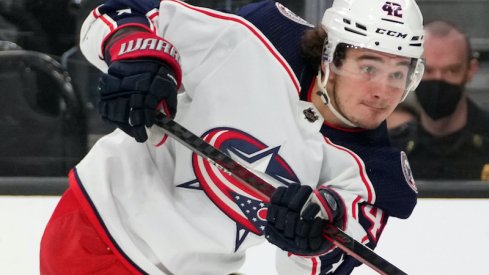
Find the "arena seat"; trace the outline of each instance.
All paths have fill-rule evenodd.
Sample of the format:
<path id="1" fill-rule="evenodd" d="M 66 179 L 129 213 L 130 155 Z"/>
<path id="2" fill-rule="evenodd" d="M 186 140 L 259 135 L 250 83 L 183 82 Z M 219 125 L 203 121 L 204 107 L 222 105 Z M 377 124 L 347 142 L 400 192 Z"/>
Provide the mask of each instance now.
<path id="1" fill-rule="evenodd" d="M 0 51 L 0 91 L 1 95 L 0 108 L 0 176 L 65 176 L 72 167 L 87 153 L 86 117 L 79 97 L 73 89 L 69 75 L 62 69 L 60 64 L 49 56 L 40 52 L 19 50 Z"/>
<path id="2" fill-rule="evenodd" d="M 100 98 L 98 91 L 98 83 L 102 73 L 87 60 L 83 55 L 79 47 L 75 45 L 62 54 L 60 62 L 63 68 L 70 74 L 75 91 L 79 91 L 86 114 L 87 126 L 88 147 L 91 148 L 99 138 L 113 131 L 116 128 L 110 123 L 103 121 L 98 111 L 98 106 Z M 73 9 L 77 10 L 75 19 L 76 27 L 76 35 L 78 36 L 83 22 L 90 12 L 96 7 L 102 4 L 104 0 L 87 0 L 76 3 L 73 3 Z"/>

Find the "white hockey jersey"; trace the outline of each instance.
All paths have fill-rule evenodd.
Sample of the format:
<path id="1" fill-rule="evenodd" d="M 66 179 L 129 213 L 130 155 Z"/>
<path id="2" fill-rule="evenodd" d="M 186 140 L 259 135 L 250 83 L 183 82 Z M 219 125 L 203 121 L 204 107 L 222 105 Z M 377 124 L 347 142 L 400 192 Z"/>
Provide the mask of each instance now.
<path id="1" fill-rule="evenodd" d="M 299 87 L 297 79 L 288 65 L 263 35 L 253 26 L 239 17 L 193 6 L 177 1 L 162 1 L 160 7 L 147 14 L 155 31 L 174 45 L 180 51 L 184 91 L 179 94 L 178 111 L 175 120 L 230 156 L 260 173 L 266 173 L 273 179 L 276 186 L 297 182 L 315 187 L 326 183 L 341 195 L 347 208 L 346 232 L 360 241 L 366 241 L 367 233 L 356 219 L 356 205 L 363 201 L 375 203 L 375 193 L 360 161 L 347 149 L 333 144 L 319 132 L 323 121 L 311 103 L 300 101 L 298 95 Z M 245 259 L 246 249 L 263 241 L 262 230 L 265 223 L 267 200 L 219 170 L 171 138 L 158 148 L 148 143 L 141 144 L 121 131 L 117 130 L 97 142 L 89 153 L 76 167 L 70 178 L 70 184 L 91 207 L 98 224 L 123 257 L 132 263 L 141 273 L 156 274 L 228 274 L 238 270 Z M 87 59 L 104 72 L 107 68 L 101 57 L 101 46 L 104 40 L 117 26 L 108 16 L 98 13 L 96 9 L 87 19 L 82 28 L 80 46 Z M 313 257 L 304 258 L 279 252 L 279 273 L 284 274 L 319 274 L 321 262 Z M 131 9 L 119 11 L 129 14 Z"/>

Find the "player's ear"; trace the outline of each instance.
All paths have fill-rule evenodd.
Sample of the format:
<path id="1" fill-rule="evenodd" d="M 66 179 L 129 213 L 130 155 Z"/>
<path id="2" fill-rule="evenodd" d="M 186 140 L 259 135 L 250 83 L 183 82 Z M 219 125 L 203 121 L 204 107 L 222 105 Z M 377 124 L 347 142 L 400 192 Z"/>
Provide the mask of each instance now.
<path id="1" fill-rule="evenodd" d="M 331 68 L 331 66 L 335 66 L 331 64 L 331 63 L 329 64 L 324 65 L 326 66 L 330 66 L 329 73 L 329 77 L 328 81 L 335 81 L 337 77 L 337 75 L 334 69 Z"/>

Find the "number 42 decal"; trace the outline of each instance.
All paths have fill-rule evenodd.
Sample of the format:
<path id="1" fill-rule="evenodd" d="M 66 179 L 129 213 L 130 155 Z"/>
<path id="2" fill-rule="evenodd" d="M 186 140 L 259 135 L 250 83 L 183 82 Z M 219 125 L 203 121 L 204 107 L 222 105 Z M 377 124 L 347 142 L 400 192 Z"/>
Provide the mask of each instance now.
<path id="1" fill-rule="evenodd" d="M 383 11 L 388 12 L 386 13 L 390 16 L 395 16 L 401 18 L 402 18 L 402 8 L 399 4 L 391 2 L 385 2 L 385 3 L 382 8 Z"/>

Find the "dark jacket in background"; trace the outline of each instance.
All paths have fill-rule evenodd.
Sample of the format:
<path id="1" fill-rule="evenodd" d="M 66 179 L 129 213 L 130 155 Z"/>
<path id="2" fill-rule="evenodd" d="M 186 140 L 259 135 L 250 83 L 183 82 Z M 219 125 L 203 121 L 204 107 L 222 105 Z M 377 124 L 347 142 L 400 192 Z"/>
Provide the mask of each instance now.
<path id="1" fill-rule="evenodd" d="M 441 179 L 460 180 L 489 180 L 489 112 L 480 108 L 473 102 L 469 100 L 468 107 L 468 121 L 466 126 L 462 129 L 454 133 L 444 137 L 434 137 L 423 129 L 419 123 L 415 122 L 411 122 L 392 131 L 391 136 L 392 145 L 405 151 L 407 155 L 415 178 L 420 179 L 437 180 Z"/>

